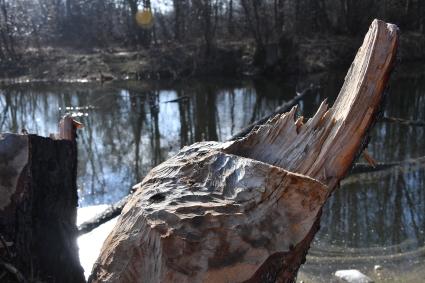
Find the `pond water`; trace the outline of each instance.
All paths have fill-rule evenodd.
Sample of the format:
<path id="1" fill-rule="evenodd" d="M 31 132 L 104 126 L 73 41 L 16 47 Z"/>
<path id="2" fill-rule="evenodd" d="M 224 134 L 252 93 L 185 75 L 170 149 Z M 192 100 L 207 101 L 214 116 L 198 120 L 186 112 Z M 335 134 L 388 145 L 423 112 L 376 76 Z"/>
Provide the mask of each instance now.
<path id="1" fill-rule="evenodd" d="M 78 133 L 79 158 L 78 179 L 80 206 L 113 203 L 127 194 L 133 185 L 141 181 L 144 175 L 153 167 L 177 152 L 182 146 L 204 140 L 225 140 L 250 123 L 273 111 L 276 107 L 295 96 L 296 85 L 305 86 L 312 82 L 321 84 L 321 90 L 300 103 L 299 114 L 309 117 L 326 96 L 332 101 L 338 93 L 344 77 L 344 73 L 329 73 L 296 81 L 281 82 L 261 80 L 243 80 L 237 81 L 215 80 L 147 83 L 126 81 L 106 84 L 85 83 L 37 83 L 3 86 L 0 91 L 0 132 L 19 132 L 24 129 L 28 132 L 43 135 L 56 132 L 57 123 L 62 115 L 69 113 L 86 126 Z M 306 282 L 328 282 L 335 280 L 332 274 L 338 269 L 357 268 L 377 281 L 396 282 L 402 277 L 404 282 L 420 282 L 424 278 L 425 200 L 425 167 L 423 162 L 417 165 L 400 167 L 374 173 L 357 174 L 348 177 L 330 199 L 323 214 L 321 229 L 310 252 L 307 264 L 301 269 L 300 278 Z M 394 123 L 380 122 L 374 128 L 368 150 L 375 159 L 382 162 L 400 161 L 425 155 L 425 127 L 415 127 Z M 399 75 L 391 84 L 383 115 L 415 120 L 425 120 L 425 80 L 419 76 Z M 374 265 L 383 265 L 381 271 L 374 271 Z"/>

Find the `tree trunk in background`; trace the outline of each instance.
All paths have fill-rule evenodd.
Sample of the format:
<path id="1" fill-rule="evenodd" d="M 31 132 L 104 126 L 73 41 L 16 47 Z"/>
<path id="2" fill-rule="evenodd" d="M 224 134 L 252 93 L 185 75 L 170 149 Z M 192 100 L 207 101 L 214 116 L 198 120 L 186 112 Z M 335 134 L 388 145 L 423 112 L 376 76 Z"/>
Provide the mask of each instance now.
<path id="1" fill-rule="evenodd" d="M 182 42 L 185 35 L 185 24 L 186 18 L 185 20 L 186 14 L 187 4 L 187 0 L 173 0 L 174 14 L 174 37 L 176 41 Z"/>
<path id="2" fill-rule="evenodd" d="M 65 17 L 69 18 L 72 14 L 72 11 L 71 0 L 66 0 L 65 3 Z"/>
<path id="3" fill-rule="evenodd" d="M 12 31 L 13 27 L 11 27 L 10 18 L 7 3 L 5 0 L 1 0 L 0 3 L 0 48 L 4 47 L 3 48 L 2 52 L 8 60 L 12 59 L 16 59 L 15 44 L 15 40 Z"/>
<path id="4" fill-rule="evenodd" d="M 141 36 L 140 40 L 142 45 L 146 48 L 148 48 L 151 46 L 152 40 L 152 27 L 146 28 L 140 28 L 139 26 L 139 30 L 141 34 L 140 36 Z M 151 6 L 151 1 L 149 0 L 144 0 L 144 3 L 143 8 L 147 10 L 152 11 Z"/>
<path id="5" fill-rule="evenodd" d="M 278 38 L 282 35 L 284 23 L 284 8 L 285 0 L 274 0 L 274 28 L 276 32 Z"/>
<path id="6" fill-rule="evenodd" d="M 310 3 L 313 8 L 313 18 L 314 18 L 312 30 L 314 30 L 318 32 L 324 32 L 328 30 L 330 25 L 328 18 L 326 13 L 324 0 L 314 0 Z"/>
<path id="7" fill-rule="evenodd" d="M 127 0 L 128 3 L 130 8 L 131 25 L 130 32 L 131 33 L 130 37 L 132 38 L 133 44 L 135 44 L 136 45 L 139 41 L 140 34 L 139 27 L 136 20 L 136 15 L 138 11 L 138 0 Z"/>
<path id="8" fill-rule="evenodd" d="M 15 277 L 21 276 L 32 282 L 63 282 L 76 283 L 85 281 L 82 267 L 80 266 L 76 241 L 77 236 L 76 217 L 78 199 L 76 182 L 77 156 L 76 142 L 67 140 L 54 140 L 33 135 L 25 135 L 5 134 L 0 136 L 0 233 L 4 240 L 0 245 L 0 269 L 7 270 L 6 275 L 2 282 L 14 282 Z M 12 266 L 20 271 L 14 275 L 7 266 Z"/>
<path id="9" fill-rule="evenodd" d="M 151 30 L 150 28 L 144 29 L 141 28 L 137 22 L 136 17 L 137 14 L 139 10 L 139 0 L 127 0 L 128 3 L 130 8 L 131 24 L 131 28 L 130 30 L 132 34 L 131 36 L 133 39 L 133 44 L 139 44 L 146 48 L 150 47 L 152 37 Z M 149 10 L 151 9 L 151 5 L 150 1 L 144 1 L 144 8 Z"/>
<path id="10" fill-rule="evenodd" d="M 419 31 L 423 34 L 425 34 L 425 1 L 420 0 L 419 2 L 418 0 L 418 10 L 420 14 L 423 16 L 419 18 L 419 22 L 418 27 Z"/>
<path id="11" fill-rule="evenodd" d="M 254 64 L 258 66 L 263 66 L 265 62 L 266 52 L 265 47 L 267 36 L 265 31 L 266 27 L 264 27 L 260 21 L 261 17 L 261 11 L 263 11 L 263 4 L 258 0 L 242 0 L 241 3 L 245 15 L 248 28 L 254 39 L 256 44 L 256 48 L 254 56 Z"/>
<path id="12" fill-rule="evenodd" d="M 205 44 L 205 54 L 208 58 L 211 54 L 214 35 L 213 30 L 213 24 L 212 20 L 213 12 L 212 0 L 201 0 L 203 1 L 199 1 L 199 3 L 201 10 L 202 19 L 201 23 L 202 25 L 202 31 Z"/>
<path id="13" fill-rule="evenodd" d="M 233 35 L 235 31 L 234 22 L 234 9 L 233 0 L 230 0 L 228 4 L 228 8 L 227 13 L 228 13 L 227 20 L 227 32 L 230 34 L 228 35 Z"/>

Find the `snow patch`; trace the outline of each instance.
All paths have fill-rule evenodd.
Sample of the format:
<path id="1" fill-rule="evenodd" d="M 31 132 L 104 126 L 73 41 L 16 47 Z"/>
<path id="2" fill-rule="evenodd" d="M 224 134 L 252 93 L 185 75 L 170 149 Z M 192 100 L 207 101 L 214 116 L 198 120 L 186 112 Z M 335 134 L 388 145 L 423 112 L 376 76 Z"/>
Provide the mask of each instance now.
<path id="1" fill-rule="evenodd" d="M 80 262 L 84 270 L 85 275 L 86 279 L 87 279 L 91 272 L 93 266 L 99 254 L 104 241 L 112 230 L 116 223 L 117 217 L 103 224 L 89 233 L 82 235 L 78 237 L 77 242 L 79 249 L 79 254 Z M 79 208 L 77 214 L 77 224 L 79 225 L 84 222 L 90 219 L 96 215 L 104 211 L 109 205 L 97 205 L 94 206 Z"/>
<path id="2" fill-rule="evenodd" d="M 342 270 L 336 271 L 335 276 L 347 282 L 352 283 L 373 283 L 373 280 L 359 271 L 354 269 L 350 270 Z"/>

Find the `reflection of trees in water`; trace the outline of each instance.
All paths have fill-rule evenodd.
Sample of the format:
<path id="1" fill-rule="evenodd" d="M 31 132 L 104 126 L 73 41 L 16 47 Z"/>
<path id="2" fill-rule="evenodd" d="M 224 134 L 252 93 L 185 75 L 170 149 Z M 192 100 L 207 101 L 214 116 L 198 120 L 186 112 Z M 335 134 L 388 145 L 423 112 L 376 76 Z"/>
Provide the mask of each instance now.
<path id="1" fill-rule="evenodd" d="M 204 91 L 196 90 L 195 97 L 194 109 L 193 111 L 195 116 L 193 120 L 195 125 L 195 141 L 211 140 L 215 141 L 218 140 L 217 130 L 217 126 L 216 121 L 217 121 L 216 112 L 216 93 L 211 86 L 207 86 L 206 88 L 202 89 Z"/>
<path id="2" fill-rule="evenodd" d="M 255 103 L 252 109 L 251 113 L 251 117 L 249 121 L 249 124 L 253 123 L 272 111 L 277 107 L 274 105 L 273 100 L 270 100 L 270 95 L 279 98 L 283 96 L 281 89 L 272 84 L 268 83 L 266 81 L 259 79 L 253 81 L 253 85 L 252 89 L 248 89 L 247 91 L 251 91 L 255 98 Z M 289 98 L 290 97 L 292 98 L 293 93 Z"/>
<path id="3" fill-rule="evenodd" d="M 262 107 L 263 97 L 262 95 L 258 95 L 257 94 L 256 99 L 253 109 L 251 118 L 249 122 L 249 124 L 253 123 L 261 117 L 261 111 Z"/>
<path id="4" fill-rule="evenodd" d="M 140 155 L 140 148 L 143 126 L 145 119 L 145 109 L 144 111 L 146 96 L 144 95 L 138 95 L 133 91 L 129 90 L 130 101 L 130 105 L 129 120 L 132 130 L 133 136 L 133 142 L 135 147 L 134 152 L 134 176 L 135 180 L 140 180 L 142 176 L 141 177 L 140 163 L 143 161 L 140 161 L 141 156 Z"/>
<path id="5" fill-rule="evenodd" d="M 163 160 L 161 149 L 161 138 L 159 126 L 159 121 L 158 117 L 159 113 L 159 94 L 157 91 L 149 92 L 149 103 L 151 120 L 150 123 L 150 132 L 151 136 L 150 140 L 151 148 L 151 157 L 152 155 L 151 165 L 152 167 L 162 162 Z"/>
<path id="6" fill-rule="evenodd" d="M 169 152 L 176 152 L 179 147 L 198 141 L 224 139 L 250 122 L 275 109 L 283 101 L 293 97 L 293 89 L 287 90 L 265 83 L 249 83 L 222 87 L 218 84 L 198 83 L 175 87 L 175 98 L 188 97 L 175 103 L 159 104 L 159 97 L 165 93 L 155 88 L 139 89 L 131 87 L 86 86 L 67 85 L 55 88 L 49 87 L 18 87 L 0 91 L 0 131 L 17 131 L 24 127 L 30 131 L 45 135 L 55 130 L 59 116 L 58 107 L 94 105 L 96 109 L 88 112 L 89 116 L 79 118 L 86 126 L 79 134 L 79 178 L 86 204 L 98 201 L 112 202 L 123 196 L 132 185 L 140 181 L 144 174 L 153 166 L 168 158 Z M 405 173 L 368 183 L 363 180 L 342 188 L 336 192 L 323 216 L 322 234 L 327 234 L 330 239 L 357 243 L 388 243 L 410 237 L 420 238 L 425 222 L 425 194 L 418 189 L 424 186 L 424 172 L 420 170 L 409 174 Z M 401 160 L 408 156 L 414 157 L 425 154 L 423 143 L 425 133 L 423 128 L 412 128 L 378 122 L 369 149 L 379 161 Z M 386 111 L 388 115 L 405 118 L 425 119 L 423 87 L 416 81 L 407 81 L 406 85 L 392 90 Z M 313 108 L 317 102 L 306 102 L 303 109 Z M 394 231 L 396 221 L 400 223 L 402 230 Z M 168 111 L 175 111 L 176 117 L 171 116 Z M 406 96 L 406 90 L 410 86 L 411 91 Z M 169 90 L 167 99 L 173 99 Z"/>
<path id="7" fill-rule="evenodd" d="M 0 131 L 2 130 L 7 120 L 11 103 L 10 98 L 10 92 L 2 91 L 1 93 L 4 98 L 5 99 L 0 99 L 0 104 L 2 111 L 2 113 L 0 123 Z"/>
<path id="8" fill-rule="evenodd" d="M 79 151 L 79 174 L 80 194 L 86 203 L 112 201 L 126 194 L 129 187 L 140 180 L 150 168 L 166 159 L 170 150 L 175 152 L 179 148 L 171 148 L 173 144 L 173 137 L 160 135 L 165 131 L 170 132 L 170 127 L 176 127 L 175 132 L 181 139 L 176 145 L 181 146 L 202 140 L 216 140 L 223 137 L 223 128 L 229 128 L 231 133 L 247 123 L 255 98 L 255 92 L 251 87 L 244 88 L 237 94 L 230 87 L 222 88 L 209 84 L 197 84 L 195 88 L 183 87 L 177 89 L 176 93 L 177 97 L 189 97 L 176 103 L 170 103 L 168 107 L 177 109 L 179 117 L 167 117 L 166 124 L 161 124 L 159 111 L 168 111 L 159 104 L 161 92 L 155 89 L 138 90 L 130 88 L 126 90 L 96 85 L 73 85 L 65 84 L 59 86 L 39 85 L 17 86 L 0 92 L 0 105 L 2 112 L 0 118 L 0 130 L 17 132 L 26 127 L 30 132 L 45 135 L 55 131 L 60 116 L 69 111 L 74 113 L 83 112 L 89 116 L 76 117 L 86 126 L 78 133 Z M 66 107 L 75 107 L 96 106 L 95 110 L 66 110 Z M 218 119 L 218 109 L 229 116 Z M 218 96 L 229 98 L 218 100 Z"/>
<path id="9" fill-rule="evenodd" d="M 247 83 L 242 86 L 234 87 L 225 86 L 221 88 L 217 84 L 207 83 L 196 83 L 189 88 L 184 87 L 176 89 L 177 97 L 188 97 L 190 98 L 180 100 L 178 104 L 180 131 L 180 142 L 181 146 L 204 140 L 223 140 L 229 137 L 235 132 L 249 124 L 252 119 L 256 120 L 275 109 L 280 104 L 283 97 L 268 96 L 265 91 L 275 90 L 276 87 L 257 90 L 252 83 Z M 282 94 L 282 90 L 274 92 Z M 289 93 L 292 99 L 293 93 Z"/>
<path id="10" fill-rule="evenodd" d="M 343 245 L 355 247 L 364 247 L 380 245 L 392 245 L 401 243 L 408 239 L 416 239 L 420 244 L 424 242 L 425 214 L 425 193 L 423 189 L 425 185 L 425 168 L 418 168 L 409 173 L 402 172 L 396 173 L 379 178 L 379 175 L 375 176 L 375 180 L 364 182 L 364 176 L 357 176 L 357 181 L 343 186 L 335 192 L 327 205 L 322 217 L 322 227 L 319 238 L 323 241 L 328 241 Z"/>
<path id="11" fill-rule="evenodd" d="M 357 247 L 398 244 L 408 239 L 414 239 L 420 243 L 424 243 L 425 215 L 425 177 L 424 168 L 412 168 L 409 172 L 395 170 L 389 174 L 366 174 L 350 177 L 356 181 L 343 186 L 332 196 L 322 217 L 322 230 L 320 234 L 320 241 L 328 242 L 335 242 L 339 244 Z M 425 149 L 423 141 L 425 137 L 425 129 L 420 127 L 409 127 L 398 124 L 377 123 L 373 131 L 371 140 L 368 149 L 378 161 L 395 161 L 418 157 L 425 155 Z M 392 83 L 388 97 L 384 115 L 409 119 L 425 120 L 425 85 L 419 80 L 402 79 Z"/>
<path id="12" fill-rule="evenodd" d="M 231 126 L 230 134 L 231 132 L 232 136 L 235 131 L 235 93 L 234 89 L 230 89 L 229 91 L 231 103 L 230 106 Z"/>
<path id="13" fill-rule="evenodd" d="M 94 128 L 96 123 L 91 115 L 84 120 L 84 131 L 78 134 L 79 138 L 79 143 L 82 147 L 86 154 L 86 158 L 88 162 L 87 166 L 89 167 L 89 175 L 91 179 L 82 189 L 87 190 L 88 189 L 87 185 L 89 185 L 90 190 L 89 194 L 94 195 L 105 192 L 106 183 L 104 178 L 103 161 L 102 159 L 98 158 L 101 154 L 98 147 L 97 145 L 96 147 L 97 137 L 95 137 L 95 132 Z"/>
<path id="14" fill-rule="evenodd" d="M 52 119 L 53 117 L 57 118 L 57 114 L 58 98 L 54 99 L 48 95 L 46 96 L 40 95 L 39 92 L 31 90 L 29 86 L 25 86 L 24 91 L 9 87 L 8 87 L 0 91 L 0 131 L 19 132 L 24 129 L 28 130 L 30 133 L 34 133 L 44 130 L 45 133 L 48 130 L 53 131 L 57 127 L 48 127 L 39 123 L 40 117 L 44 117 L 44 119 Z"/>
<path id="15" fill-rule="evenodd" d="M 14 91 L 4 91 L 2 92 L 4 99 L 3 98 L 1 102 L 2 102 L 2 107 L 4 107 L 2 112 L 3 114 L 2 121 L 0 125 L 1 126 L 0 130 L 3 130 L 3 127 L 7 128 L 8 131 L 14 132 L 18 132 L 18 122 L 17 118 L 18 114 L 18 110 L 21 103 L 19 102 L 22 102 L 21 95 L 17 95 Z"/>
<path id="16" fill-rule="evenodd" d="M 190 110 L 191 106 L 190 101 L 189 99 L 184 99 L 185 97 L 185 93 L 183 90 L 179 89 L 178 91 L 177 89 L 177 97 L 182 100 L 179 100 L 182 102 L 178 103 L 178 105 L 179 110 L 180 130 L 180 146 L 181 148 L 186 145 L 191 144 L 193 140 L 192 121 L 191 116 L 190 118 L 191 112 Z"/>
<path id="17" fill-rule="evenodd" d="M 375 127 L 369 148 L 374 157 L 381 161 L 389 161 L 402 160 L 408 158 L 413 158 L 425 155 L 425 147 L 423 141 L 425 138 L 425 129 L 422 127 L 410 127 L 397 124 L 385 123 L 378 123 Z M 387 98 L 388 101 L 386 105 L 384 115 L 389 116 L 417 120 L 425 120 L 425 88 L 425 84 L 421 81 L 416 79 L 412 80 L 404 79 L 391 83 L 390 93 Z"/>

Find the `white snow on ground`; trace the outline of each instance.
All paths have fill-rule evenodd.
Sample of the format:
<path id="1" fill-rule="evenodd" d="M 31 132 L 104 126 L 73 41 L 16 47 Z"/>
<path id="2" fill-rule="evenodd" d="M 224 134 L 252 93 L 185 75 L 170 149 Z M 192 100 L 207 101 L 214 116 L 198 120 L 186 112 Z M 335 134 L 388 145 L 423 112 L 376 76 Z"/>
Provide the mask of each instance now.
<path id="1" fill-rule="evenodd" d="M 373 282 L 373 280 L 359 271 L 355 269 L 350 269 L 352 270 L 342 270 L 336 271 L 335 276 L 347 282 L 352 283 L 369 283 Z"/>
<path id="2" fill-rule="evenodd" d="M 103 204 L 101 205 L 97 205 L 79 208 L 78 207 L 77 214 L 77 225 L 79 225 L 88 220 L 99 214 L 108 208 L 108 206 L 107 204 Z"/>
<path id="3" fill-rule="evenodd" d="M 80 262 L 85 272 L 85 276 L 87 279 L 91 272 L 93 264 L 94 264 L 99 254 L 104 241 L 115 225 L 117 218 L 117 217 L 109 221 L 90 232 L 79 237 L 77 241 L 79 248 L 79 254 Z M 104 211 L 109 205 L 96 205 L 98 206 L 93 206 L 81 208 L 78 209 L 77 218 L 77 223 L 78 225 L 100 213 Z"/>

